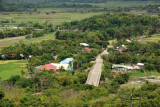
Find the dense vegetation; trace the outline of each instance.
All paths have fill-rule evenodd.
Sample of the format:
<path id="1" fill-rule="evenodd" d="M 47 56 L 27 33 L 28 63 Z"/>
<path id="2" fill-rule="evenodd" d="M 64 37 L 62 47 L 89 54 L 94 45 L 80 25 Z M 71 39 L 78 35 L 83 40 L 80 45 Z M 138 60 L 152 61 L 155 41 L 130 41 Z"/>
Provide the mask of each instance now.
<path id="1" fill-rule="evenodd" d="M 72 12 L 79 12 L 83 13 L 90 12 L 122 12 L 139 11 L 146 11 L 146 9 L 148 13 L 153 13 L 153 12 L 148 10 L 154 10 L 150 8 L 151 3 L 150 5 L 130 6 L 126 5 L 125 7 L 121 6 L 122 5 L 112 8 L 108 6 L 99 5 L 95 5 L 95 3 L 105 3 L 107 4 L 109 2 L 119 2 L 121 1 L 125 3 L 130 2 L 137 2 L 137 0 L 32 0 L 34 1 L 28 0 L 8 0 L 3 3 L 3 7 L 1 7 L 1 10 L 8 12 L 10 11 L 15 12 L 28 12 L 30 13 L 35 12 L 39 13 L 41 12 L 37 10 L 40 8 L 68 8 L 81 9 L 78 11 L 77 9 L 76 11 L 71 9 Z M 146 2 L 151 0 L 138 0 L 138 2 Z M 156 10 L 156 13 L 158 13 L 157 9 L 153 9 Z M 155 0 L 156 3 L 157 0 Z M 55 13 L 55 11 L 52 12 Z M 153 0 L 151 1 L 154 2 Z M 155 10 L 154 12 L 155 13 Z"/>
<path id="2" fill-rule="evenodd" d="M 14 28 L 9 29 L 11 28 L 1 30 L 0 33 L 0 39 L 6 38 L 9 37 L 13 37 L 24 36 L 28 34 L 30 34 L 33 36 L 29 36 L 34 38 L 42 36 L 46 33 L 54 32 L 53 28 L 51 24 L 46 24 L 48 23 L 42 24 L 36 23 L 34 24 L 33 24 L 27 27 L 25 27 L 27 25 L 23 24 L 19 25 L 19 27 L 23 27 L 25 28 L 18 28 L 18 26 L 15 30 Z M 29 39 L 28 37 L 25 38 Z"/>
<path id="3" fill-rule="evenodd" d="M 136 38 L 143 35 L 152 35 L 152 34 L 160 32 L 160 22 L 158 18 L 157 17 L 153 17 L 140 15 L 140 16 L 130 14 L 120 13 L 122 14 L 117 13 L 119 14 L 108 14 L 97 16 L 92 17 L 81 21 L 73 21 L 70 23 L 65 23 L 59 27 L 61 28 L 59 29 L 79 29 L 79 30 L 84 32 L 91 31 L 96 33 L 94 38 L 98 38 L 101 40 L 107 40 L 115 38 L 119 39 L 124 38 Z M 67 34 L 56 33 L 62 38 L 57 38 L 63 40 Z M 67 36 L 67 38 L 72 38 L 69 36 Z M 81 37 L 80 35 L 79 37 Z"/>
<path id="4" fill-rule="evenodd" d="M 160 8 L 159 10 L 160 5 L 158 4 L 154 5 L 149 5 L 145 7 L 148 13 L 158 13 L 160 16 Z"/>
<path id="5" fill-rule="evenodd" d="M 32 2 L 38 2 L 36 1 L 43 2 L 70 2 L 83 3 L 103 3 L 109 1 L 152 1 L 150 0 L 7 0 L 10 1 L 21 1 L 19 2 L 23 1 Z M 156 1 L 158 0 L 153 0 Z"/>
<path id="6" fill-rule="evenodd" d="M 147 82 L 140 87 L 133 89 L 132 93 L 130 88 L 120 86 L 126 83 L 129 79 L 129 74 L 124 74 L 113 76 L 111 69 L 113 64 L 126 63 L 135 63 L 140 62 L 145 63 L 145 65 L 141 72 L 150 71 L 160 71 L 160 50 L 160 42 L 156 43 L 149 43 L 145 44 L 134 41 L 130 43 L 126 42 L 126 38 L 134 39 L 139 37 L 142 35 L 146 35 L 148 36 L 160 32 L 160 22 L 158 18 L 154 17 L 139 15 L 140 16 L 129 14 L 122 13 L 116 14 L 107 14 L 96 16 L 80 21 L 73 21 L 69 23 L 65 23 L 56 27 L 55 29 L 60 28 L 56 33 L 56 40 L 46 40 L 39 43 L 25 44 L 22 42 L 15 44 L 17 45 L 2 48 L 1 52 L 2 54 L 1 60 L 22 59 L 28 59 L 27 67 L 28 71 L 26 76 L 22 69 L 21 76 L 13 76 L 7 80 L 0 81 L 0 86 L 2 90 L 0 88 L 0 106 L 4 107 L 9 106 L 23 106 L 21 107 L 30 106 L 40 106 L 44 107 L 49 106 L 57 107 L 68 106 L 83 106 L 87 107 L 91 106 L 95 107 L 118 106 L 116 107 L 124 106 L 128 106 L 129 101 L 125 100 L 126 101 L 121 100 L 122 97 L 129 98 L 131 94 L 135 98 L 141 97 L 141 100 L 138 100 L 133 103 L 134 106 L 144 107 L 149 106 L 159 106 L 159 85 L 153 84 Z M 126 45 L 127 49 L 125 53 L 115 52 L 113 48 L 109 48 L 110 55 L 103 56 L 104 62 L 104 66 L 101 79 L 100 86 L 96 87 L 89 85 L 85 84 L 87 79 L 88 73 L 93 65 L 93 62 L 98 54 L 102 52 L 102 48 L 106 48 L 109 43 L 107 41 L 116 38 L 118 39 L 118 42 L 114 44 L 114 48 L 121 45 Z M 74 57 L 73 66 L 74 66 L 73 70 L 65 70 L 61 68 L 57 70 L 44 70 L 41 72 L 35 72 L 35 67 L 41 65 L 50 63 L 59 62 L 64 59 L 70 57 Z M 43 26 L 37 23 L 29 26 L 33 28 L 30 33 L 26 34 L 33 34 L 25 36 L 28 40 L 31 36 L 33 37 L 42 36 L 42 33 L 48 33 L 53 31 L 52 25 L 44 24 Z M 89 48 L 93 48 L 90 52 L 86 51 L 84 46 L 80 46 L 81 42 L 89 43 Z M 11 32 L 11 30 L 7 35 L 14 33 L 19 35 L 20 29 Z M 32 31 L 35 29 L 43 29 L 43 31 L 36 31 Z M 10 89 L 11 93 L 8 92 Z"/>

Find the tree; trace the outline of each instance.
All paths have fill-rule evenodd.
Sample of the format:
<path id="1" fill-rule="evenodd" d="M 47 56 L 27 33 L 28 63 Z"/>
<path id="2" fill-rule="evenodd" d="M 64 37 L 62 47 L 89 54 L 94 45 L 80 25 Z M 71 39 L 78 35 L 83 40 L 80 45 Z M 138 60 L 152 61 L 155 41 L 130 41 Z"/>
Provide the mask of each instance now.
<path id="1" fill-rule="evenodd" d="M 0 12 L 3 8 L 3 0 L 0 0 Z"/>
<path id="2" fill-rule="evenodd" d="M 0 89 L 0 100 L 3 99 L 3 98 L 5 95 L 4 91 Z"/>
<path id="3" fill-rule="evenodd" d="M 11 101 L 8 99 L 4 99 L 0 100 L 0 106 L 3 107 L 16 107 L 13 101 Z"/>

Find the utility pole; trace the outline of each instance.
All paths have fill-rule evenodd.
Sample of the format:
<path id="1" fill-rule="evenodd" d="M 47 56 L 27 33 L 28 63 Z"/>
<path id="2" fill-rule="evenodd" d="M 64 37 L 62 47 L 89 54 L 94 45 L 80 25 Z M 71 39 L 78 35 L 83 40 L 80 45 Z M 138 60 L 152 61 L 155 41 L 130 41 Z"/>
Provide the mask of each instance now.
<path id="1" fill-rule="evenodd" d="M 130 100 L 130 107 L 132 107 L 132 101 L 135 100 L 142 100 L 139 98 L 133 98 L 132 93 L 131 91 L 130 96 L 130 98 L 127 98 L 121 97 L 121 99 L 128 100 Z M 132 91 L 133 91 L 133 90 L 132 89 Z"/>

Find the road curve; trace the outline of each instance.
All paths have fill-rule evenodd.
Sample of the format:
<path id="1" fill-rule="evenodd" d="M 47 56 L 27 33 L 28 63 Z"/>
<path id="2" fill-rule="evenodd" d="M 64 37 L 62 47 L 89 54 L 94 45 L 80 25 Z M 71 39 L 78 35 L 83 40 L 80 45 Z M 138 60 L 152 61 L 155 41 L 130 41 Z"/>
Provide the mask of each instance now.
<path id="1" fill-rule="evenodd" d="M 94 65 L 92 70 L 90 71 L 87 79 L 86 84 L 95 85 L 93 86 L 98 86 L 100 81 L 101 74 L 103 65 L 103 58 L 102 60 L 101 55 L 103 55 L 108 54 L 107 50 L 104 50 L 103 52 L 96 57 L 96 61 L 95 65 Z"/>

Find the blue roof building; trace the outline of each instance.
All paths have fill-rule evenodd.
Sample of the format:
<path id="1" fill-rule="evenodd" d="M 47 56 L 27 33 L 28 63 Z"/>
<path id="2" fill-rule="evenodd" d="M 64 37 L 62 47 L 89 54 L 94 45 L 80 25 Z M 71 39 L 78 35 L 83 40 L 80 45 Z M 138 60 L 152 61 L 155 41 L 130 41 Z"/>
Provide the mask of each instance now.
<path id="1" fill-rule="evenodd" d="M 71 58 L 66 58 L 66 59 L 61 61 L 60 64 L 68 64 L 75 59 Z"/>

